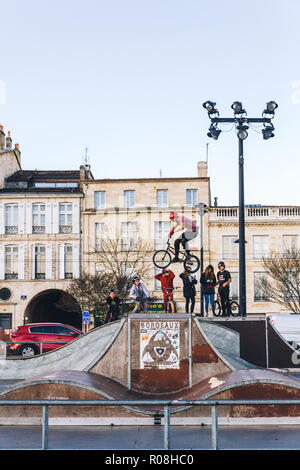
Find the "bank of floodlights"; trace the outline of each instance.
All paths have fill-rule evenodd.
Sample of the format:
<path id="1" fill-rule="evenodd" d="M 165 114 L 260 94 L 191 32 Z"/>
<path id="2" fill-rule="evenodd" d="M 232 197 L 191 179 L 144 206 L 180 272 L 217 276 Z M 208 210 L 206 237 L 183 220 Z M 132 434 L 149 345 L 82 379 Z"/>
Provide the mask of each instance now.
<path id="1" fill-rule="evenodd" d="M 264 141 L 274 136 L 274 127 L 271 121 L 274 118 L 275 112 L 279 105 L 274 101 L 270 101 L 266 103 L 266 107 L 262 114 L 262 118 L 248 118 L 246 110 L 243 107 L 242 102 L 236 101 L 232 103 L 231 107 L 234 113 L 234 118 L 220 118 L 219 113 L 216 107 L 216 103 L 212 101 L 207 101 L 203 103 L 203 107 L 207 110 L 211 123 L 207 136 L 215 140 L 217 140 L 222 131 L 218 127 L 218 123 L 235 123 L 237 137 L 241 140 L 247 139 L 248 135 L 249 123 L 260 123 L 263 127 L 261 131 Z"/>

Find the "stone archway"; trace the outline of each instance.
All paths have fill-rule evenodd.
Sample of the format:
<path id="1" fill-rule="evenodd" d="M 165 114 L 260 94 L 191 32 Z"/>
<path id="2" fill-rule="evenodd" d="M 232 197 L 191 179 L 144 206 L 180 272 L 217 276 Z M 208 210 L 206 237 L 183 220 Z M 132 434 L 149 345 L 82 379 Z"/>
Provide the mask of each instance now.
<path id="1" fill-rule="evenodd" d="M 80 307 L 78 303 L 71 294 L 59 289 L 50 289 L 43 291 L 33 297 L 27 306 L 24 315 L 27 318 L 26 323 L 31 323 L 38 322 L 36 323 L 51 322 L 58 322 L 70 325 L 81 330 L 82 328 L 82 316 Z"/>

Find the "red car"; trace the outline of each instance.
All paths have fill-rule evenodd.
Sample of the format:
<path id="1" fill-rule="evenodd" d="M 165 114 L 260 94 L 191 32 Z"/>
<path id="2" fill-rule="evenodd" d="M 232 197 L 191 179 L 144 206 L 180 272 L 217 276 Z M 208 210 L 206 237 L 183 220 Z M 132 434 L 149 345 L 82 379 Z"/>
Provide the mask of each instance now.
<path id="1" fill-rule="evenodd" d="M 8 354 L 17 354 L 24 357 L 28 357 L 54 350 L 72 341 L 76 338 L 83 334 L 81 331 L 71 326 L 59 323 L 31 323 L 19 327 L 12 333 L 11 338 L 12 343 L 8 344 Z"/>

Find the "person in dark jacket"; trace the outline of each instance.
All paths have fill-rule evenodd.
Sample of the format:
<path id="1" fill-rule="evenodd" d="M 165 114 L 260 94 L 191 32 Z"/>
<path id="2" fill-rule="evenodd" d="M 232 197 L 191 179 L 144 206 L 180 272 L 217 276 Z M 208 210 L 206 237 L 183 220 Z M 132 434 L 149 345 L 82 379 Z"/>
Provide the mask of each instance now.
<path id="1" fill-rule="evenodd" d="M 216 277 L 214 273 L 214 270 L 212 265 L 208 265 L 204 272 L 202 274 L 200 279 L 201 287 L 201 292 L 204 297 L 205 305 L 205 315 L 208 316 L 209 304 L 210 303 L 212 311 L 213 309 L 213 305 L 215 294 L 215 287 L 217 283 L 216 281 Z"/>
<path id="2" fill-rule="evenodd" d="M 189 305 L 191 302 L 191 313 L 193 313 L 195 304 L 195 300 L 196 292 L 195 286 L 197 283 L 197 281 L 194 276 L 192 276 L 189 269 L 188 268 L 179 276 L 182 280 L 183 282 L 183 294 L 186 299 L 186 312 L 189 313 Z"/>
<path id="3" fill-rule="evenodd" d="M 113 289 L 111 289 L 108 296 L 106 300 L 108 305 L 108 309 L 106 317 L 106 323 L 112 322 L 118 320 L 120 312 L 120 300 Z"/>
<path id="4" fill-rule="evenodd" d="M 231 279 L 231 275 L 230 272 L 225 269 L 225 265 L 223 261 L 222 261 L 218 263 L 218 266 L 219 270 L 217 274 L 217 283 L 219 287 L 219 294 L 221 302 L 222 310 L 222 316 L 230 316 L 231 314 L 231 309 L 229 299 L 229 295 Z"/>

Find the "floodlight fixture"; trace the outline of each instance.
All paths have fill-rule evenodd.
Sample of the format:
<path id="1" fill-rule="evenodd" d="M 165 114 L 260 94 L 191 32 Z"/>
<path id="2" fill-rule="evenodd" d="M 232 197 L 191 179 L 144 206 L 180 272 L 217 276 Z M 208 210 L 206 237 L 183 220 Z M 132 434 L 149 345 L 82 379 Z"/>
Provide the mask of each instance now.
<path id="1" fill-rule="evenodd" d="M 278 107 L 278 105 L 275 101 L 271 101 L 266 104 L 266 109 L 268 112 L 269 113 L 274 113 L 275 109 L 279 108 Z"/>
<path id="2" fill-rule="evenodd" d="M 272 123 L 269 124 L 264 126 L 263 130 L 262 128 L 263 139 L 266 140 L 270 138 L 274 137 L 274 127 Z"/>
<path id="3" fill-rule="evenodd" d="M 234 111 L 234 114 L 244 114 L 246 112 L 243 108 L 243 106 L 241 102 L 237 101 L 235 101 L 231 106 L 231 107 Z"/>
<path id="4" fill-rule="evenodd" d="M 207 136 L 215 140 L 217 140 L 221 132 L 221 130 L 217 128 L 217 126 L 213 124 L 212 124 L 209 129 L 209 133 L 208 131 Z"/>
<path id="5" fill-rule="evenodd" d="M 216 103 L 211 101 L 207 101 L 203 103 L 203 106 L 207 111 L 209 115 L 214 114 L 219 114 L 216 108 L 215 107 Z"/>
<path id="6" fill-rule="evenodd" d="M 247 128 L 248 130 L 249 126 L 244 125 L 240 125 L 236 127 L 238 130 L 237 135 L 240 140 L 245 140 L 248 136 Z"/>

